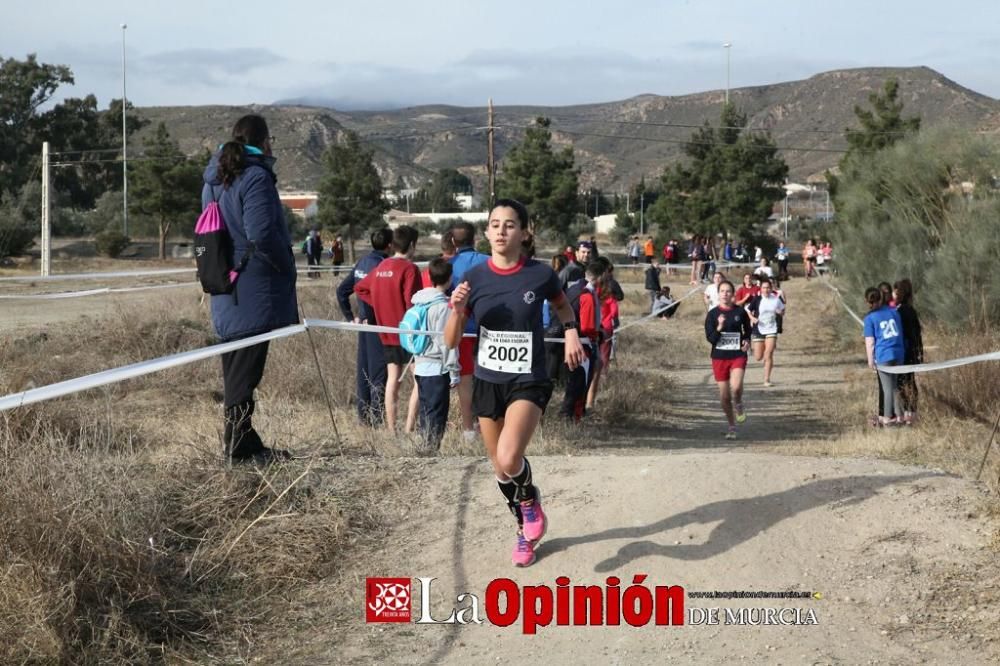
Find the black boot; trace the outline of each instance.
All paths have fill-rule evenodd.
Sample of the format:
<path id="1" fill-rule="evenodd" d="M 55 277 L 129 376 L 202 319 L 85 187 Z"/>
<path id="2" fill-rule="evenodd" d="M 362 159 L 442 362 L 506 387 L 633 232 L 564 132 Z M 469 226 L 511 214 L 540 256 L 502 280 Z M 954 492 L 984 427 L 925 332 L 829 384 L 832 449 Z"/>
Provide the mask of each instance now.
<path id="1" fill-rule="evenodd" d="M 265 447 L 259 435 L 252 425 L 252 416 L 256 405 L 252 400 L 226 408 L 225 413 L 224 453 L 227 460 L 236 463 L 249 463 L 264 465 L 291 459 L 291 455 L 288 451 Z"/>
<path id="2" fill-rule="evenodd" d="M 224 453 L 226 458 L 230 458 L 234 461 L 247 459 L 262 450 L 264 446 L 262 441 L 252 425 L 252 417 L 255 406 L 253 400 L 225 408 L 224 415 L 225 426 L 224 437 Z"/>

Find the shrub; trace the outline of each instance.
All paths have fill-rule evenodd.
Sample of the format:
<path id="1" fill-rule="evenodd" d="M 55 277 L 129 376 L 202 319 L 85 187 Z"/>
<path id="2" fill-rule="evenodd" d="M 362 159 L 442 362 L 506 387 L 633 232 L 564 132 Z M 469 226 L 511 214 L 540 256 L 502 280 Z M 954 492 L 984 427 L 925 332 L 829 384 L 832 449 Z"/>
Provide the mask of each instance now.
<path id="1" fill-rule="evenodd" d="M 612 243 L 619 245 L 626 245 L 630 238 L 638 233 L 639 219 L 638 213 L 628 214 L 622 208 L 617 212 L 615 224 L 609 235 Z"/>
<path id="2" fill-rule="evenodd" d="M 5 207 L 0 210 L 0 257 L 15 256 L 23 254 L 33 243 L 37 230 L 27 221 L 15 216 L 13 212 Z"/>
<path id="3" fill-rule="evenodd" d="M 39 217 L 40 187 L 28 185 L 23 188 L 21 192 L 16 195 L 5 193 L 0 201 L 0 257 L 15 256 L 23 254 L 32 244 L 39 229 Z"/>
<path id="4" fill-rule="evenodd" d="M 119 256 L 130 243 L 130 239 L 117 229 L 108 228 L 96 235 L 96 246 L 99 253 L 108 257 L 115 258 Z"/>
<path id="5" fill-rule="evenodd" d="M 981 331 L 1000 322 L 1000 279 L 995 269 L 1000 263 L 1000 250 L 995 239 L 995 226 L 1000 206 L 992 175 L 1000 170 L 1000 145 L 986 137 L 943 132 L 920 134 L 877 153 L 842 182 L 835 236 L 838 268 L 855 294 L 883 280 L 891 282 L 907 276 L 912 280 L 915 292 L 924 304 L 923 315 L 952 327 L 972 326 Z M 972 192 L 966 192 L 965 183 L 973 183 Z"/>

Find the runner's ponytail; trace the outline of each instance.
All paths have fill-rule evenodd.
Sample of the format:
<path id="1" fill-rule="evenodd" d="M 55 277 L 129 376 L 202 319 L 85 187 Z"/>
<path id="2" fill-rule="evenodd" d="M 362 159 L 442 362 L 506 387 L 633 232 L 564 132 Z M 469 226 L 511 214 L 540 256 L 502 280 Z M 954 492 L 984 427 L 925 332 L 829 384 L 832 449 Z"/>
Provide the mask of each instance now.
<path id="1" fill-rule="evenodd" d="M 876 310 L 884 304 L 883 292 L 879 289 L 874 287 L 870 287 L 865 291 L 864 298 L 870 310 Z"/>

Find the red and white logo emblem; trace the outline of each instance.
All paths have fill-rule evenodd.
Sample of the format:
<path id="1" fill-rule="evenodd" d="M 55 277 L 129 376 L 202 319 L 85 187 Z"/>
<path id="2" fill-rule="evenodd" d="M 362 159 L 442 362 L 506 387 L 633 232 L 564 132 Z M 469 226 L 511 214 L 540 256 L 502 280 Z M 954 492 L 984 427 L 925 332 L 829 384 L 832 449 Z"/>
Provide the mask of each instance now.
<path id="1" fill-rule="evenodd" d="M 366 578 L 366 622 L 411 622 L 411 582 L 409 578 Z"/>

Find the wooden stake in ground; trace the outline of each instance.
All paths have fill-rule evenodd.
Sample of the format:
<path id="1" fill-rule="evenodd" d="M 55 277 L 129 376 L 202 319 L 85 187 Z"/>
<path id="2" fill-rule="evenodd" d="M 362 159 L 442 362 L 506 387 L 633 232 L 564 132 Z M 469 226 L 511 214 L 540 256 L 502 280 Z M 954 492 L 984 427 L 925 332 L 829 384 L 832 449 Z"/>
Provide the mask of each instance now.
<path id="1" fill-rule="evenodd" d="M 1000 413 L 998 413 L 997 419 L 992 430 L 990 439 L 989 440 L 977 475 L 976 480 L 979 481 L 993 442 L 997 432 L 1000 427 Z M 998 478 L 998 483 L 1000 483 L 1000 478 Z"/>
<path id="2" fill-rule="evenodd" d="M 329 414 L 334 431 L 336 443 L 340 454 L 343 455 L 343 442 L 340 436 L 336 422 L 332 406 L 332 402 L 322 370 L 317 350 L 310 329 L 306 326 L 306 332 L 308 341 L 313 354 L 320 383 L 323 390 Z M 303 322 L 306 318 L 301 303 L 299 303 L 299 309 Z"/>

